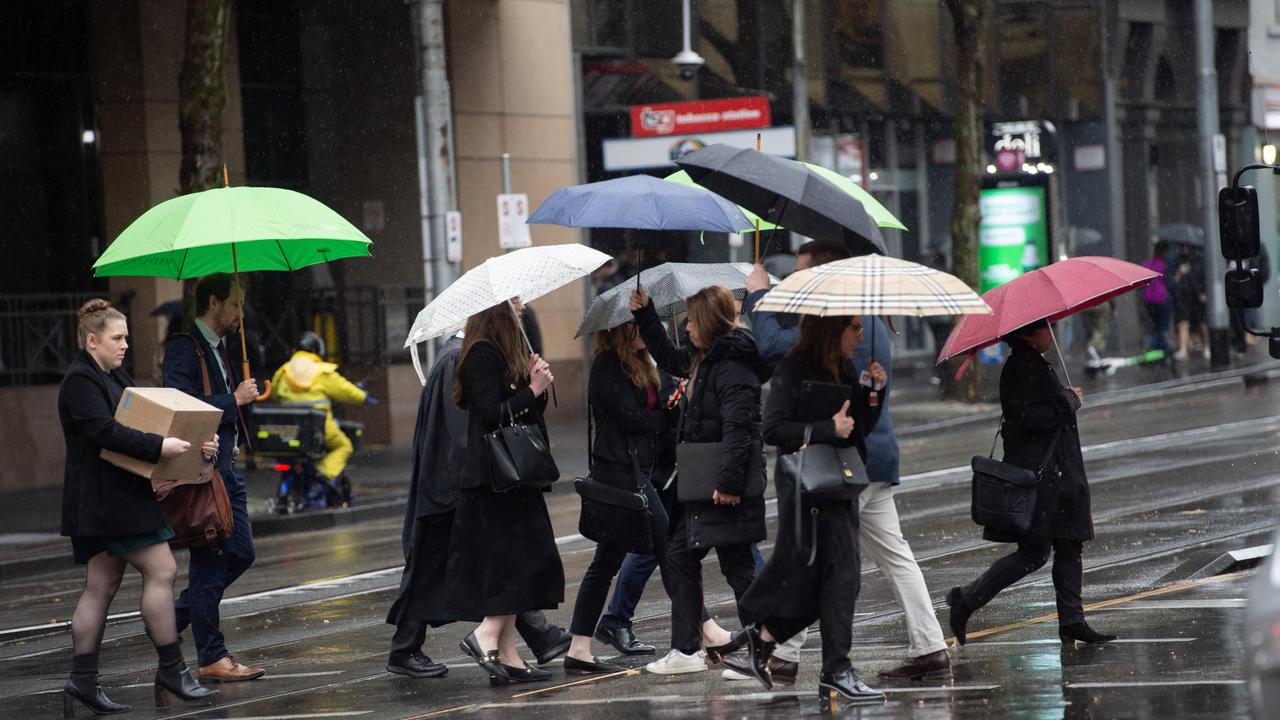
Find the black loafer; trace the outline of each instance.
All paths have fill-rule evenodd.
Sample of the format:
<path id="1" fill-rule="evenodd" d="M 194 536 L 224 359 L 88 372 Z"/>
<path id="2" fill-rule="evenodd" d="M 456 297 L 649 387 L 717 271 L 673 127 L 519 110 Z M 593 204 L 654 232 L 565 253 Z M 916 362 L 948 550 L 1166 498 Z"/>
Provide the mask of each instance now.
<path id="1" fill-rule="evenodd" d="M 486 653 L 481 648 L 473 632 L 460 642 L 460 649 L 474 660 L 483 669 L 489 673 L 491 684 L 505 684 L 512 681 L 500 660 L 499 650 L 495 649 Z"/>
<path id="2" fill-rule="evenodd" d="M 552 675 L 550 672 L 540 669 L 532 667 L 526 664 L 523 668 L 518 668 L 502 664 L 501 666 L 510 682 L 517 683 L 544 681 L 551 679 Z"/>
<path id="3" fill-rule="evenodd" d="M 430 658 L 420 653 L 414 653 L 409 655 L 393 654 L 389 657 L 386 669 L 389 672 L 414 678 L 434 678 L 447 676 L 448 669 L 445 664 L 432 661 Z"/>
<path id="4" fill-rule="evenodd" d="M 572 641 L 572 634 L 561 628 L 557 628 L 560 632 L 558 639 L 546 648 L 539 649 L 529 648 L 534 652 L 537 665 L 545 665 L 567 652 Z"/>
<path id="5" fill-rule="evenodd" d="M 798 662 L 782 661 L 774 655 L 768 661 L 770 676 L 775 684 L 791 686 L 795 684 L 798 673 Z M 747 653 L 738 652 L 722 657 L 721 662 L 724 667 L 746 676 L 754 678 L 754 674 L 750 667 L 750 659 Z"/>
<path id="6" fill-rule="evenodd" d="M 646 655 L 655 654 L 656 650 L 655 646 L 641 642 L 635 637 L 631 627 L 622 627 L 618 628 L 596 628 L 595 639 L 612 647 L 620 653 L 627 656 Z"/>
<path id="7" fill-rule="evenodd" d="M 730 642 L 721 645 L 703 646 L 708 660 L 713 663 L 719 663 L 722 657 L 738 651 L 743 647 L 742 633 L 731 635 Z"/>
<path id="8" fill-rule="evenodd" d="M 625 667 L 605 662 L 601 662 L 598 658 L 594 658 L 589 662 L 566 656 L 563 663 L 566 675 L 579 675 L 604 674 L 623 671 Z"/>

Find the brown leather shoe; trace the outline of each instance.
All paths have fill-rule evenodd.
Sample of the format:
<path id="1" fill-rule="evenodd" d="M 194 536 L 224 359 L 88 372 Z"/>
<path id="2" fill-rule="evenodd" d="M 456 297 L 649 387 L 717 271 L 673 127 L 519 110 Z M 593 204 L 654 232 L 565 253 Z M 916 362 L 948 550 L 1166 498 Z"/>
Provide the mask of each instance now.
<path id="1" fill-rule="evenodd" d="M 798 663 L 780 660 L 775 656 L 771 656 L 768 661 L 771 676 L 775 683 L 783 685 L 794 685 L 798 672 Z M 748 666 L 750 660 L 744 652 L 736 652 L 721 657 L 721 662 L 727 670 L 738 674 L 743 679 L 754 679 Z M 734 676 L 735 680 L 740 678 Z"/>
<path id="2" fill-rule="evenodd" d="M 246 666 L 239 663 L 233 656 L 229 655 L 210 665 L 201 666 L 198 671 L 198 678 L 200 682 L 234 682 L 254 680 L 259 678 L 266 674 L 265 669 Z"/>
<path id="3" fill-rule="evenodd" d="M 900 666 L 879 673 L 880 677 L 890 679 L 919 679 L 929 674 L 945 671 L 950 668 L 950 658 L 946 649 L 910 659 Z"/>

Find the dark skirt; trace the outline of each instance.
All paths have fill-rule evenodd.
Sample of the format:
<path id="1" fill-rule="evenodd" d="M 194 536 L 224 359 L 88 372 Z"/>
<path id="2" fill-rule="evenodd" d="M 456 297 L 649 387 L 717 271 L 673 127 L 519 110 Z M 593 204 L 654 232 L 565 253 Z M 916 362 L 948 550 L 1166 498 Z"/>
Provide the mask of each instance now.
<path id="1" fill-rule="evenodd" d="M 105 552 L 111 557 L 123 557 L 147 546 L 167 542 L 175 537 L 175 533 L 167 523 L 164 528 L 147 533 L 122 537 L 97 537 L 75 536 L 71 538 L 75 563 L 84 565 L 99 553 Z"/>
<path id="2" fill-rule="evenodd" d="M 542 491 L 520 488 L 503 494 L 483 489 L 470 489 L 461 491 L 455 513 L 450 543 L 446 585 L 447 610 L 461 616 L 489 616 L 514 614 L 530 610 L 554 609 L 564 600 L 565 576 Z"/>
<path id="3" fill-rule="evenodd" d="M 406 621 L 424 622 L 433 627 L 439 627 L 455 621 L 468 619 L 479 620 L 478 616 L 463 618 L 446 610 L 446 573 L 454 511 L 419 517 L 414 521 L 410 552 L 400 585 L 400 594 L 390 609 L 386 622 L 397 626 Z"/>

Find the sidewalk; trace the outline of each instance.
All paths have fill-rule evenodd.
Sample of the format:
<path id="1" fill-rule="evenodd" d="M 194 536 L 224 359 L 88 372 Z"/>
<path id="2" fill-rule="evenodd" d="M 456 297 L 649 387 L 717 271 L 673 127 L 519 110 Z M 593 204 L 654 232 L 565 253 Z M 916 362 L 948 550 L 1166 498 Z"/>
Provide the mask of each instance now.
<path id="1" fill-rule="evenodd" d="M 391 520 L 402 516 L 412 465 L 412 454 L 409 447 L 366 448 L 354 456 L 348 470 L 356 497 L 353 508 L 307 512 L 284 516 L 269 514 L 268 503 L 275 490 L 274 472 L 261 468 L 245 473 L 255 537 L 321 529 L 371 520 Z M 57 486 L 7 494 L 0 510 L 0 580 L 37 573 L 53 567 L 71 567 L 69 541 L 56 533 L 60 522 L 61 488 Z M 1000 408 L 993 402 L 972 403 L 943 399 L 937 387 L 928 381 L 932 371 L 926 359 L 895 363 L 890 408 L 896 432 L 900 435 L 920 434 L 971 421 L 990 421 Z M 1280 363 L 1266 357 L 1265 348 L 1253 347 L 1245 361 L 1236 357 L 1237 367 L 1220 373 L 1208 373 L 1206 360 L 1192 360 L 1188 375 L 1173 378 L 1169 369 L 1156 366 L 1125 368 L 1110 376 L 1090 377 L 1071 368 L 1071 381 L 1102 402 L 1118 402 L 1140 388 L 1160 389 L 1222 378 L 1235 378 L 1280 370 Z M 586 432 L 581 422 L 553 424 L 549 429 L 552 449 L 565 478 L 587 473 Z M 571 482 L 558 483 L 555 492 L 572 492 Z"/>

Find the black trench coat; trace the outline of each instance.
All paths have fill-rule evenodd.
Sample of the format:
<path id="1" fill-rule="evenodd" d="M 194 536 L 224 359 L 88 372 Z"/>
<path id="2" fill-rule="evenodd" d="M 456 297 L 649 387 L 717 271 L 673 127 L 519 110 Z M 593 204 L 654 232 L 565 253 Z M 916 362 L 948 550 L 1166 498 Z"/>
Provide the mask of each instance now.
<path id="1" fill-rule="evenodd" d="M 1056 448 L 1046 467 L 1038 492 L 1031 530 L 1025 537 L 984 528 L 983 538 L 995 542 L 1041 542 L 1054 539 L 1092 540 L 1094 536 L 1090 502 L 1090 492 L 1082 455 L 1075 412 L 1051 364 L 1038 352 L 1023 340 L 1015 338 L 1011 344 L 1012 351 L 1001 373 L 1000 394 L 1003 417 L 1004 460 L 1020 467 L 1036 470 L 1043 461 L 1057 431 L 1062 429 Z"/>
<path id="2" fill-rule="evenodd" d="M 58 408 L 66 449 L 62 510 L 61 535 L 115 538 L 155 532 L 168 526 L 168 522 L 153 494 L 150 481 L 115 466 L 100 458 L 100 451 L 107 449 L 151 463 L 159 461 L 163 439 L 160 435 L 141 432 L 117 423 L 113 416 L 125 388 L 134 384 L 123 368 L 105 373 L 87 353 L 82 351 L 70 365 L 59 389 Z"/>
<path id="3" fill-rule="evenodd" d="M 753 336 L 744 328 L 735 328 L 716 341 L 705 354 L 693 383 L 682 400 L 681 442 L 723 442 L 722 460 L 716 489 L 724 493 L 741 496 L 746 481 L 747 463 L 753 441 L 762 441 L 760 401 L 762 382 L 769 377 L 769 370 L 758 354 Z M 683 519 L 687 527 L 689 548 L 723 547 L 763 541 L 766 537 L 764 495 L 754 498 L 744 498 L 737 506 L 717 505 L 708 500 L 704 502 L 677 503 L 672 519 L 673 525 Z M 674 376 L 689 377 L 694 354 L 692 347 L 676 347 L 668 337 L 651 303 L 633 314 L 646 345 L 660 368 Z"/>
<path id="4" fill-rule="evenodd" d="M 838 599 L 846 604 L 850 618 L 859 586 L 859 563 L 857 494 L 847 499 L 816 502 L 805 497 L 801 520 L 805 548 L 796 547 L 794 486 L 790 479 L 775 470 L 778 505 L 778 531 L 772 556 L 740 602 L 745 616 L 757 622 L 776 617 L 816 617 L 822 588 L 846 596 Z M 834 436 L 833 409 L 801 406 L 803 383 L 807 382 L 834 383 L 830 371 L 806 359 L 787 357 L 782 360 L 773 376 L 764 419 L 764 439 L 777 447 L 780 455 L 797 451 L 803 443 L 805 425 L 815 426 L 809 442 L 856 448 L 864 463 L 867 457 L 865 437 L 877 423 L 887 388 L 881 391 L 882 405 L 869 407 L 867 389 L 855 383 L 849 370 L 842 372 L 839 382 L 851 388 L 851 414 L 855 420 L 854 430 L 846 440 Z M 814 522 L 818 522 L 818 559 L 812 567 L 807 565 Z"/>

